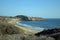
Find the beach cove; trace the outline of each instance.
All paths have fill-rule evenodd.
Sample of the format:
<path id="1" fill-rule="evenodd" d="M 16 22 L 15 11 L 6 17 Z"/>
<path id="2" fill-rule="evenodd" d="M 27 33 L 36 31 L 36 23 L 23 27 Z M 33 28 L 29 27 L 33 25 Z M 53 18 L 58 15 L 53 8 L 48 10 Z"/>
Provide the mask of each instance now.
<path id="1" fill-rule="evenodd" d="M 46 20 L 38 21 L 25 21 L 17 22 L 18 25 L 22 25 L 33 30 L 43 31 L 45 29 L 49 29 L 60 28 L 60 19 L 44 19 Z"/>
<path id="2" fill-rule="evenodd" d="M 7 22 L 11 24 L 12 24 L 21 29 L 24 30 L 25 34 L 34 33 L 32 34 L 39 32 L 35 30 L 32 30 L 22 25 L 17 24 L 18 21 L 19 23 L 20 19 L 15 19 L 17 18 L 13 19 L 15 18 L 11 19 Z"/>

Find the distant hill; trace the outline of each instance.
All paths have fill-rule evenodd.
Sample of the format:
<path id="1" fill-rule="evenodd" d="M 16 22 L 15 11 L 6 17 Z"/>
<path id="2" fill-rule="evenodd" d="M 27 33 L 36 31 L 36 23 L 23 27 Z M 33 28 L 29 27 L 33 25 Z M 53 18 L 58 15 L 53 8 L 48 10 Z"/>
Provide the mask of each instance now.
<path id="1" fill-rule="evenodd" d="M 20 20 L 25 21 L 29 21 L 28 17 L 23 15 L 18 15 L 14 17 L 20 18 Z"/>
<path id="2" fill-rule="evenodd" d="M 39 20 L 43 20 L 43 18 L 35 17 L 31 17 L 22 15 L 18 15 L 14 17 L 21 18 L 20 20 L 28 21 Z"/>

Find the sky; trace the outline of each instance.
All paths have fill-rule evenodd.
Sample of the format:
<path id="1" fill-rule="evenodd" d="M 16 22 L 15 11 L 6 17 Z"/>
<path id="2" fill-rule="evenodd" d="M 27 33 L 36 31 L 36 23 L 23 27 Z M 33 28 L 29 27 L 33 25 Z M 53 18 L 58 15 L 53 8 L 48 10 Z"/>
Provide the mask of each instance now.
<path id="1" fill-rule="evenodd" d="M 0 0 L 0 16 L 10 16 L 23 15 L 36 17 L 51 18 L 60 18 L 60 0 Z"/>

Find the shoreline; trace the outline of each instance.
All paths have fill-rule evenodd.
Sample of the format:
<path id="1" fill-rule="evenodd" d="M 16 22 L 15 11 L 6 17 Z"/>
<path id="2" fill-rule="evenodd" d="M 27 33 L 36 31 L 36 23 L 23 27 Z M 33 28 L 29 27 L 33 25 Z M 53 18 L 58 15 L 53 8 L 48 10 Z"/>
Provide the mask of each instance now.
<path id="1" fill-rule="evenodd" d="M 26 28 L 33 30 L 35 30 L 39 32 L 44 30 L 46 28 L 35 27 L 28 25 L 17 22 L 16 21 L 17 25 L 22 25 Z"/>
<path id="2" fill-rule="evenodd" d="M 17 27 L 25 31 L 23 32 L 26 34 L 34 33 L 32 34 L 34 34 L 38 32 L 37 30 L 32 30 L 22 25 L 19 25 L 15 23 L 19 21 L 19 19 L 12 19 L 14 20 L 10 19 L 12 20 L 8 21 L 8 23 L 12 24 Z"/>

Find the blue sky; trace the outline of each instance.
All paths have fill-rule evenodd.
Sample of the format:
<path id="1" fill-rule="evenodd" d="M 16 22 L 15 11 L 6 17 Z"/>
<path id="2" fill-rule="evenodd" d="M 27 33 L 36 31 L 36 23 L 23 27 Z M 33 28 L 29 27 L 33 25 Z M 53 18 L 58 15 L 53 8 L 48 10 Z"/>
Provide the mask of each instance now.
<path id="1" fill-rule="evenodd" d="M 24 15 L 37 17 L 50 18 L 60 18 L 60 0 L 0 0 L 0 15 L 11 16 L 20 15 Z"/>

